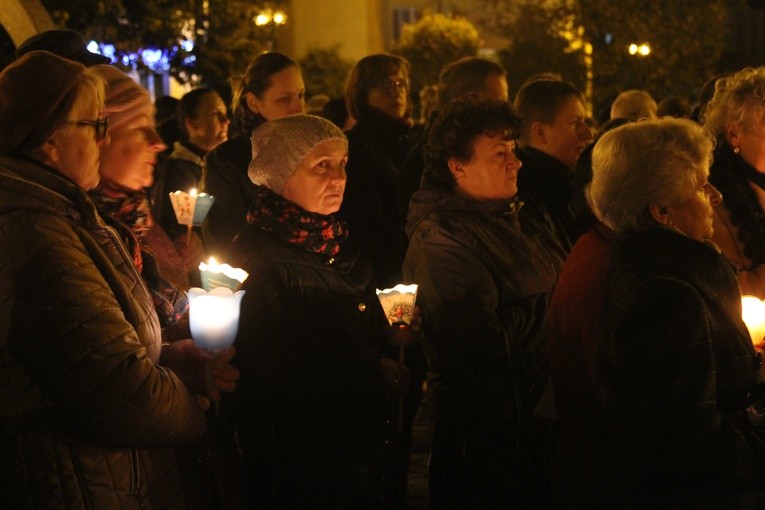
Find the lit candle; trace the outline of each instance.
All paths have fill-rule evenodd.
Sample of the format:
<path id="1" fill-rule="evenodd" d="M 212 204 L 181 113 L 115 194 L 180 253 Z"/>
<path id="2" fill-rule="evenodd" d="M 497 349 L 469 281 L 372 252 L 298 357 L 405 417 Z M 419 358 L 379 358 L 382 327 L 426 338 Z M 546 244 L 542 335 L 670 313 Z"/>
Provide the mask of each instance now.
<path id="1" fill-rule="evenodd" d="M 190 240 L 192 227 L 201 225 L 215 200 L 214 196 L 203 193 L 198 193 L 196 189 L 192 188 L 188 193 L 178 190 L 169 194 L 178 223 L 188 227 L 187 245 Z"/>
<path id="2" fill-rule="evenodd" d="M 765 337 L 765 303 L 756 297 L 747 295 L 742 297 L 742 317 L 748 329 L 754 345 L 760 345 Z"/>
<path id="3" fill-rule="evenodd" d="M 203 288 L 208 291 L 216 287 L 227 287 L 233 291 L 237 289 L 241 283 L 243 283 L 248 276 L 247 272 L 239 268 L 234 268 L 228 264 L 218 264 L 214 258 L 210 256 L 209 263 L 201 262 L 199 266 Z"/>
<path id="4" fill-rule="evenodd" d="M 409 285 L 399 284 L 394 287 L 381 290 L 377 288 L 376 293 L 390 324 L 407 324 L 411 323 L 418 286 L 414 284 Z"/>
<path id="5" fill-rule="evenodd" d="M 199 348 L 215 351 L 232 345 L 235 339 L 238 327 L 240 312 L 240 304 L 245 291 L 241 290 L 234 293 L 229 288 L 223 287 L 214 288 L 208 293 L 203 289 L 194 287 L 187 292 L 189 299 L 189 322 L 193 340 Z"/>

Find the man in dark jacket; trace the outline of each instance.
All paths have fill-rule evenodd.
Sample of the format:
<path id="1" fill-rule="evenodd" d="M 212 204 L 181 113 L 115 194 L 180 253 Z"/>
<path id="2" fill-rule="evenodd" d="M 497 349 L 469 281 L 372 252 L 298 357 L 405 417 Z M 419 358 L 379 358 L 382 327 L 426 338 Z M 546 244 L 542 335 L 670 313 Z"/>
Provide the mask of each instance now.
<path id="1" fill-rule="evenodd" d="M 583 96 L 572 84 L 558 80 L 542 79 L 526 83 L 515 96 L 514 109 L 522 119 L 520 135 L 521 149 L 518 154 L 523 166 L 518 179 L 519 197 L 525 204 L 522 216 L 529 216 L 536 221 L 549 224 L 552 234 L 568 253 L 576 239 L 577 232 L 571 207 L 571 201 L 573 196 L 572 173 L 580 154 L 593 138 L 591 131 L 585 122 L 586 116 Z"/>

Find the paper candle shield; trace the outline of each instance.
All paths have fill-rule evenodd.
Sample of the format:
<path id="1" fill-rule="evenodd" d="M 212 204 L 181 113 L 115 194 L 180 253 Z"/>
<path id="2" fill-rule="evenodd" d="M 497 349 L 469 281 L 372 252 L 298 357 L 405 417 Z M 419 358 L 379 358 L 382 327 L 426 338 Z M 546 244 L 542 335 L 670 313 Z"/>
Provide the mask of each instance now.
<path id="1" fill-rule="evenodd" d="M 399 284 L 390 289 L 376 290 L 378 298 L 386 315 L 390 324 L 410 324 L 411 322 L 416 298 L 417 288 L 416 284 L 407 285 Z"/>
<path id="2" fill-rule="evenodd" d="M 198 347 L 212 351 L 225 348 L 232 345 L 235 339 L 238 328 L 240 312 L 240 304 L 245 291 L 240 291 L 233 293 L 229 288 L 219 287 L 207 292 L 200 288 L 191 288 L 187 293 L 189 300 L 189 320 L 192 337 Z"/>
<path id="3" fill-rule="evenodd" d="M 218 264 L 212 256 L 207 263 L 201 262 L 199 266 L 202 286 L 208 292 L 213 289 L 219 287 L 223 287 L 228 288 L 232 291 L 236 291 L 248 276 L 248 273 L 242 269 L 233 267 L 227 264 Z"/>
<path id="4" fill-rule="evenodd" d="M 762 343 L 765 338 L 765 303 L 755 296 L 742 296 L 742 317 L 750 333 L 754 345 L 758 345 Z"/>
<path id="5" fill-rule="evenodd" d="M 190 192 L 176 191 L 169 194 L 178 223 L 182 225 L 200 226 L 204 220 L 212 205 L 215 199 L 212 195 L 201 193 L 197 194 L 195 189 Z"/>

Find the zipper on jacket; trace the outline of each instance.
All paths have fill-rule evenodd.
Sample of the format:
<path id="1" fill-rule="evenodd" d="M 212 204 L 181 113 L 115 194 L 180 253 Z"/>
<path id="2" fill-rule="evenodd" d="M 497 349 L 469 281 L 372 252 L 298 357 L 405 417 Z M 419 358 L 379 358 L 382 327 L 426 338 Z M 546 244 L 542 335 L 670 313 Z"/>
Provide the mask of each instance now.
<path id="1" fill-rule="evenodd" d="M 130 453 L 131 475 L 131 482 L 130 495 L 138 501 L 141 509 L 145 509 L 145 506 L 139 492 L 141 485 L 140 476 L 141 478 L 140 461 L 137 449 L 131 447 Z"/>

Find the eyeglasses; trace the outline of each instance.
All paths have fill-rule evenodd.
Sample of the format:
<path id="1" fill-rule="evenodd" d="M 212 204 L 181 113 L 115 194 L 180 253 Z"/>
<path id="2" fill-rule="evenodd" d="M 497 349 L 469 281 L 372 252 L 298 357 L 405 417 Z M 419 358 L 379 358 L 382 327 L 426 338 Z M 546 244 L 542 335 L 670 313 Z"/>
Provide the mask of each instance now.
<path id="1" fill-rule="evenodd" d="M 389 93 L 407 92 L 410 87 L 410 80 L 394 80 L 386 79 L 378 82 L 375 87 L 382 89 Z"/>
<path id="2" fill-rule="evenodd" d="M 95 138 L 97 142 L 103 141 L 106 137 L 108 129 L 108 118 L 98 118 L 97 120 L 91 121 L 86 120 L 70 121 L 77 125 L 92 126 L 95 130 Z"/>

